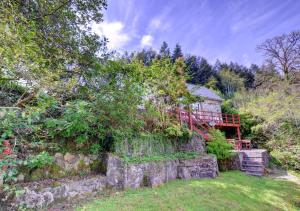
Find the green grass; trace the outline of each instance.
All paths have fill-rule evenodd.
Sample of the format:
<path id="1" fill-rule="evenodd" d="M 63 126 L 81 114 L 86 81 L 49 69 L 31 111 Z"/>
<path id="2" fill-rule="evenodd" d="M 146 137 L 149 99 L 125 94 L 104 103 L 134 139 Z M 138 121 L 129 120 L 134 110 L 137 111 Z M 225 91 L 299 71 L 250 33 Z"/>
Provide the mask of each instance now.
<path id="1" fill-rule="evenodd" d="M 110 197 L 98 199 L 77 208 L 78 211 L 117 210 L 195 210 L 283 210 L 300 210 L 300 187 L 292 183 L 284 181 L 274 180 L 270 178 L 260 178 L 248 176 L 240 172 L 231 172 L 223 173 L 216 179 L 188 180 L 190 181 L 179 180 L 173 181 L 156 188 L 147 188 L 127 191 L 116 193 Z"/>
<path id="2" fill-rule="evenodd" d="M 178 159 L 176 158 L 190 159 L 198 157 L 200 154 L 197 152 L 175 152 L 173 153 L 167 153 L 160 155 L 147 156 L 137 157 L 125 157 L 120 156 L 122 160 L 126 162 L 127 163 L 139 163 L 155 161 L 164 161 Z"/>

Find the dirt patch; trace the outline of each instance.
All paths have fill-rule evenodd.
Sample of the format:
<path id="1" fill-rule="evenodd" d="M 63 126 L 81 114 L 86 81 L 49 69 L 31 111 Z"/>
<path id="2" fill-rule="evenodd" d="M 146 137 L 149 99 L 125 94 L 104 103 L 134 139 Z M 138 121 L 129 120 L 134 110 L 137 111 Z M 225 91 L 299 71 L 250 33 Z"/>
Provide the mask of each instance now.
<path id="1" fill-rule="evenodd" d="M 270 171 L 269 176 L 272 178 L 277 179 L 284 180 L 296 183 L 296 184 L 300 185 L 300 179 L 289 172 L 279 167 L 273 167 Z"/>

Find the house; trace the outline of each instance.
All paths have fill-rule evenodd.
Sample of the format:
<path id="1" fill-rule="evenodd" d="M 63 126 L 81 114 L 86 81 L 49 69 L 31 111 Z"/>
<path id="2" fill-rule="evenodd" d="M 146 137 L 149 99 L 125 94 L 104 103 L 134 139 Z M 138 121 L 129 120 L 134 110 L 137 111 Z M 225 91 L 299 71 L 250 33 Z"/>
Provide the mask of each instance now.
<path id="1" fill-rule="evenodd" d="M 211 128 L 215 128 L 223 130 L 231 130 L 235 131 L 236 135 L 233 139 L 234 144 L 236 149 L 241 149 L 241 143 L 240 120 L 240 116 L 237 114 L 230 114 L 222 113 L 221 108 L 222 98 L 213 91 L 205 87 L 191 84 L 186 84 L 187 88 L 192 95 L 203 98 L 203 100 L 194 103 L 190 105 L 192 109 L 187 110 L 183 108 L 178 108 L 177 113 L 178 119 L 180 120 L 180 124 L 184 123 L 188 124 L 190 129 L 196 132 L 202 136 L 206 140 L 210 139 L 208 132 Z"/>
<path id="2" fill-rule="evenodd" d="M 191 105 L 194 110 L 196 109 L 198 110 L 205 111 L 209 111 L 219 113 L 221 113 L 221 104 L 223 100 L 223 99 L 212 90 L 207 88 L 203 86 L 196 85 L 190 84 L 186 84 L 188 90 L 192 95 L 203 98 L 203 101 L 194 103 Z"/>

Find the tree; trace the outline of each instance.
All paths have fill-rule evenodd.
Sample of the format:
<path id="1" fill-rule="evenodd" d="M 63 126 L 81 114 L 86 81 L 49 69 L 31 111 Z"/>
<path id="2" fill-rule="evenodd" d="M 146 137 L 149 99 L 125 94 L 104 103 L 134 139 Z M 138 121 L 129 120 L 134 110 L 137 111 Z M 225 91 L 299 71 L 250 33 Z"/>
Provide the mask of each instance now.
<path id="1" fill-rule="evenodd" d="M 269 63 L 262 65 L 262 67 L 260 69 L 256 71 L 254 83 L 254 88 L 258 90 L 258 89 L 267 90 L 272 90 L 276 89 L 276 87 L 280 86 L 280 83 L 281 79 L 280 75 L 277 71 L 274 64 L 270 63 Z"/>
<path id="2" fill-rule="evenodd" d="M 284 76 L 288 82 L 295 72 L 299 72 L 300 68 L 300 31 L 293 31 L 293 32 L 272 38 L 267 40 L 257 47 L 258 50 L 263 52 L 267 59 L 274 64 L 277 69 L 283 72 Z"/>
<path id="3" fill-rule="evenodd" d="M 170 50 L 167 43 L 164 41 L 163 42 L 161 46 L 160 51 L 161 52 L 159 52 L 161 57 L 163 58 L 168 57 L 170 57 Z"/>
<path id="4" fill-rule="evenodd" d="M 144 65 L 149 66 L 152 62 L 157 56 L 157 52 L 154 49 L 150 48 L 148 49 L 144 49 L 140 52 L 137 52 L 135 58 L 143 63 Z"/>
<path id="5" fill-rule="evenodd" d="M 221 71 L 222 67 L 221 66 L 221 62 L 217 59 L 213 67 L 213 71 L 217 73 L 219 73 Z"/>
<path id="6" fill-rule="evenodd" d="M 246 89 L 251 88 L 253 87 L 254 77 L 255 72 L 251 72 L 254 71 L 255 71 L 255 69 L 251 70 L 244 66 L 237 63 L 230 62 L 230 64 L 226 67 L 222 69 L 228 69 L 233 72 L 237 74 L 239 76 L 244 79 L 244 83 Z M 255 68 L 254 66 L 253 68 Z"/>
<path id="7" fill-rule="evenodd" d="M 145 86 L 149 93 L 148 96 L 150 96 L 153 102 L 161 105 L 165 104 L 170 105 L 178 105 L 180 98 L 184 96 L 188 97 L 189 93 L 187 89 L 185 84 L 186 80 L 185 71 L 184 72 L 185 65 L 183 61 L 183 58 L 179 58 L 173 63 L 170 58 L 166 58 L 162 59 L 155 59 L 153 62 L 144 72 L 143 78 L 144 78 L 143 86 Z"/>
<path id="8" fill-rule="evenodd" d="M 176 60 L 177 59 L 181 57 L 183 57 L 183 55 L 182 51 L 181 46 L 177 43 L 174 49 L 172 57 L 172 61 L 175 62 Z"/>
<path id="9" fill-rule="evenodd" d="M 218 81 L 215 76 L 211 76 L 208 80 L 206 84 L 205 83 L 205 87 L 209 88 L 210 89 L 214 89 L 212 90 L 218 91 L 217 85 L 218 83 Z"/>
<path id="10" fill-rule="evenodd" d="M 190 77 L 188 81 L 191 83 L 195 84 L 199 84 L 203 85 L 206 84 L 211 77 L 214 76 L 214 73 L 211 66 L 207 61 L 205 58 L 201 57 L 191 56 L 187 56 L 185 60 L 185 61 L 187 68 L 187 72 L 189 76 Z"/>
<path id="11" fill-rule="evenodd" d="M 220 75 L 223 87 L 225 88 L 225 93 L 227 96 L 231 96 L 234 92 L 243 90 L 244 88 L 244 79 L 240 77 L 236 74 L 228 69 L 223 69 L 222 71 L 221 69 Z"/>
<path id="12" fill-rule="evenodd" d="M 65 1 L 55 0 L 22 0 L 18 1 L 8 0 L 3 0 L 0 4 L 0 18 L 1 22 L 0 27 L 0 64 L 1 62 L 0 73 L 1 81 L 6 80 L 12 80 L 17 83 L 21 81 L 21 84 L 26 86 L 26 91 L 17 102 L 15 106 L 22 106 L 27 102 L 33 99 L 39 90 L 47 90 L 48 93 L 52 93 L 67 98 L 71 96 L 77 88 L 83 85 L 90 72 L 97 64 L 100 58 L 106 58 L 106 38 L 102 39 L 92 32 L 89 26 L 91 21 L 98 23 L 102 21 L 102 11 L 106 6 L 106 0 L 69 0 Z"/>

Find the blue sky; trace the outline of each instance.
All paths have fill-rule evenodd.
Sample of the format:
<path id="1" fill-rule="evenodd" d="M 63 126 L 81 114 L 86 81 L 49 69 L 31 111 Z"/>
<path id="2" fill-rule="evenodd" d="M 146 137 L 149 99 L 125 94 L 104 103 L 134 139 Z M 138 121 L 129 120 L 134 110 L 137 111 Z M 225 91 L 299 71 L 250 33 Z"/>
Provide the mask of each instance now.
<path id="1" fill-rule="evenodd" d="M 209 62 L 213 64 L 217 59 L 228 62 L 233 61 L 249 66 L 252 63 L 261 64 L 263 60 L 263 56 L 256 50 L 256 46 L 263 41 L 268 38 L 295 30 L 300 29 L 300 0 L 191 0 L 108 0 L 108 8 L 104 16 L 104 22 L 93 26 L 93 30 L 100 35 L 105 34 L 109 40 L 108 48 L 120 51 L 128 50 L 133 51 L 151 47 L 155 49 L 159 49 L 162 42 L 166 41 L 172 50 L 177 42 L 181 45 L 184 53 L 194 54 L 207 58 Z"/>

